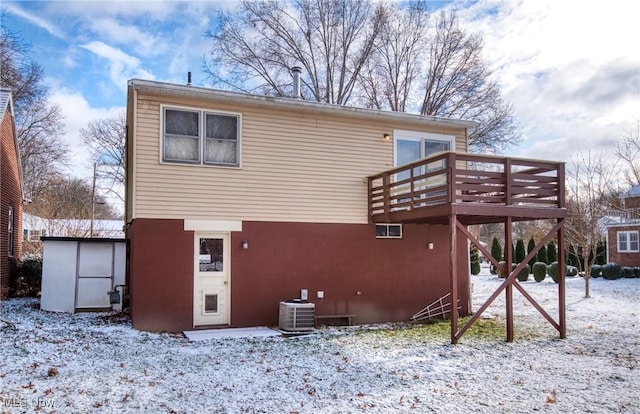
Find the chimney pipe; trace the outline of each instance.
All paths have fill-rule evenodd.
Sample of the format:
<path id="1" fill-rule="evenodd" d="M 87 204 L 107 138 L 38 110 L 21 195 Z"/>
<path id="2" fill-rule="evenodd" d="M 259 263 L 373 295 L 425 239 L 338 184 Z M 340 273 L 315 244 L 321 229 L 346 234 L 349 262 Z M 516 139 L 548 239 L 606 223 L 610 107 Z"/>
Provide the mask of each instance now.
<path id="1" fill-rule="evenodd" d="M 295 66 L 291 68 L 293 79 L 293 97 L 297 99 L 301 98 L 301 76 L 302 68 L 297 66 Z"/>
<path id="2" fill-rule="evenodd" d="M 187 86 L 191 86 L 192 84 L 192 74 L 189 70 L 187 78 L 188 76 Z"/>

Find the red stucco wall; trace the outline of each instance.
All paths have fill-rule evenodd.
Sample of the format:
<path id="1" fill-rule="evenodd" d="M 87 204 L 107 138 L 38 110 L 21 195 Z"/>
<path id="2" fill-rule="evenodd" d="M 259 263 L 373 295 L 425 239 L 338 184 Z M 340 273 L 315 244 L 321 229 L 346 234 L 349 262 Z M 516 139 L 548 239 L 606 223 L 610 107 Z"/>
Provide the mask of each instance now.
<path id="1" fill-rule="evenodd" d="M 404 239 L 376 239 L 373 225 L 243 222 L 243 232 L 233 232 L 231 239 L 231 326 L 278 325 L 278 302 L 300 296 L 300 289 L 308 289 L 310 301 L 316 303 L 316 314 L 355 314 L 355 324 L 407 320 L 425 306 L 450 290 L 448 226 L 404 225 Z M 193 232 L 184 232 L 182 220 L 164 220 L 136 219 L 129 228 L 130 258 L 131 308 L 134 327 L 145 330 L 178 331 L 192 329 L 193 281 Z M 466 239 L 462 235 L 458 242 L 459 295 L 463 315 L 468 313 L 468 263 Z M 241 249 L 241 240 L 249 241 L 249 250 Z M 320 300 L 315 297 L 318 290 L 324 291 L 325 298 Z M 427 250 L 427 242 L 434 242 L 434 250 Z"/>
<path id="2" fill-rule="evenodd" d="M 8 215 L 9 207 L 13 208 L 14 221 L 13 246 L 13 258 L 20 259 L 22 254 L 22 192 L 19 171 L 17 150 L 15 144 L 14 131 L 11 112 L 6 110 L 0 128 L 0 201 L 0 292 L 4 297 L 8 293 L 9 283 L 9 266 L 10 254 L 8 250 L 9 243 L 8 236 Z"/>

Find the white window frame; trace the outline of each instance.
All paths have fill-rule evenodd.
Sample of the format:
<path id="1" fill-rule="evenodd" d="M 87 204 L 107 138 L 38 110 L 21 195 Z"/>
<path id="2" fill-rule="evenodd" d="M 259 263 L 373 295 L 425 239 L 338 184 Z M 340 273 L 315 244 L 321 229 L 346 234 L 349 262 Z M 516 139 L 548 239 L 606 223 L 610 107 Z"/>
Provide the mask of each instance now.
<path id="1" fill-rule="evenodd" d="M 618 253 L 635 253 L 640 252 L 640 231 L 617 231 L 617 249 Z M 635 243 L 635 248 L 632 248 L 632 243 Z"/>
<path id="2" fill-rule="evenodd" d="M 377 223 L 375 224 L 376 234 L 376 238 L 379 239 L 402 239 L 403 237 L 403 225 L 398 223 Z M 389 233 L 389 228 L 391 227 L 398 227 L 399 229 L 399 235 L 397 236 L 390 236 Z M 386 236 L 379 236 L 377 230 L 378 230 L 378 226 L 382 226 L 386 227 Z"/>
<path id="3" fill-rule="evenodd" d="M 160 123 L 160 164 L 205 166 L 209 167 L 239 169 L 242 168 L 242 114 L 240 113 L 218 110 L 206 109 L 189 107 L 174 105 L 160 105 L 161 118 Z M 199 125 L 198 148 L 198 160 L 194 161 L 166 159 L 164 143 L 165 139 L 165 114 L 167 109 L 170 110 L 190 112 L 197 112 Z M 235 164 L 209 162 L 205 161 L 204 156 L 206 137 L 206 114 L 234 117 L 237 119 L 236 160 Z"/>

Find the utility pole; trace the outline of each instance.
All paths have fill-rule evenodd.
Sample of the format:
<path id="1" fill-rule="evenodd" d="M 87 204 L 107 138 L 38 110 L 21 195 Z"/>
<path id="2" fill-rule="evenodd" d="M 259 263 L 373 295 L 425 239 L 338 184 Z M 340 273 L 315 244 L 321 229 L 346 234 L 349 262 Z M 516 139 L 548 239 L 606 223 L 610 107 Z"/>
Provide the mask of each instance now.
<path id="1" fill-rule="evenodd" d="M 95 208 L 95 199 L 96 177 L 96 163 L 94 163 L 93 166 L 92 192 L 92 194 L 91 201 L 92 199 L 91 208 L 90 233 L 90 237 L 93 237 L 94 233 Z"/>

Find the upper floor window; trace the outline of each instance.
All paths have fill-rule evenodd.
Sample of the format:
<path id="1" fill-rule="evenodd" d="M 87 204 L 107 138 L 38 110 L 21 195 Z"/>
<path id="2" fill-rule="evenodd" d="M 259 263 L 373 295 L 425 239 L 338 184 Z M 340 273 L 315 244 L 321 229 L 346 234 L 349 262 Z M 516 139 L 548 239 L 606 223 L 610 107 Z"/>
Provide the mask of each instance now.
<path id="1" fill-rule="evenodd" d="M 168 162 L 230 166 L 239 167 L 240 116 L 236 114 L 221 113 L 184 109 L 168 108 L 164 108 L 163 129 L 162 160 Z"/>
<path id="2" fill-rule="evenodd" d="M 635 252 L 640 252 L 639 243 L 639 231 L 617 231 L 618 252 L 622 253 Z"/>

